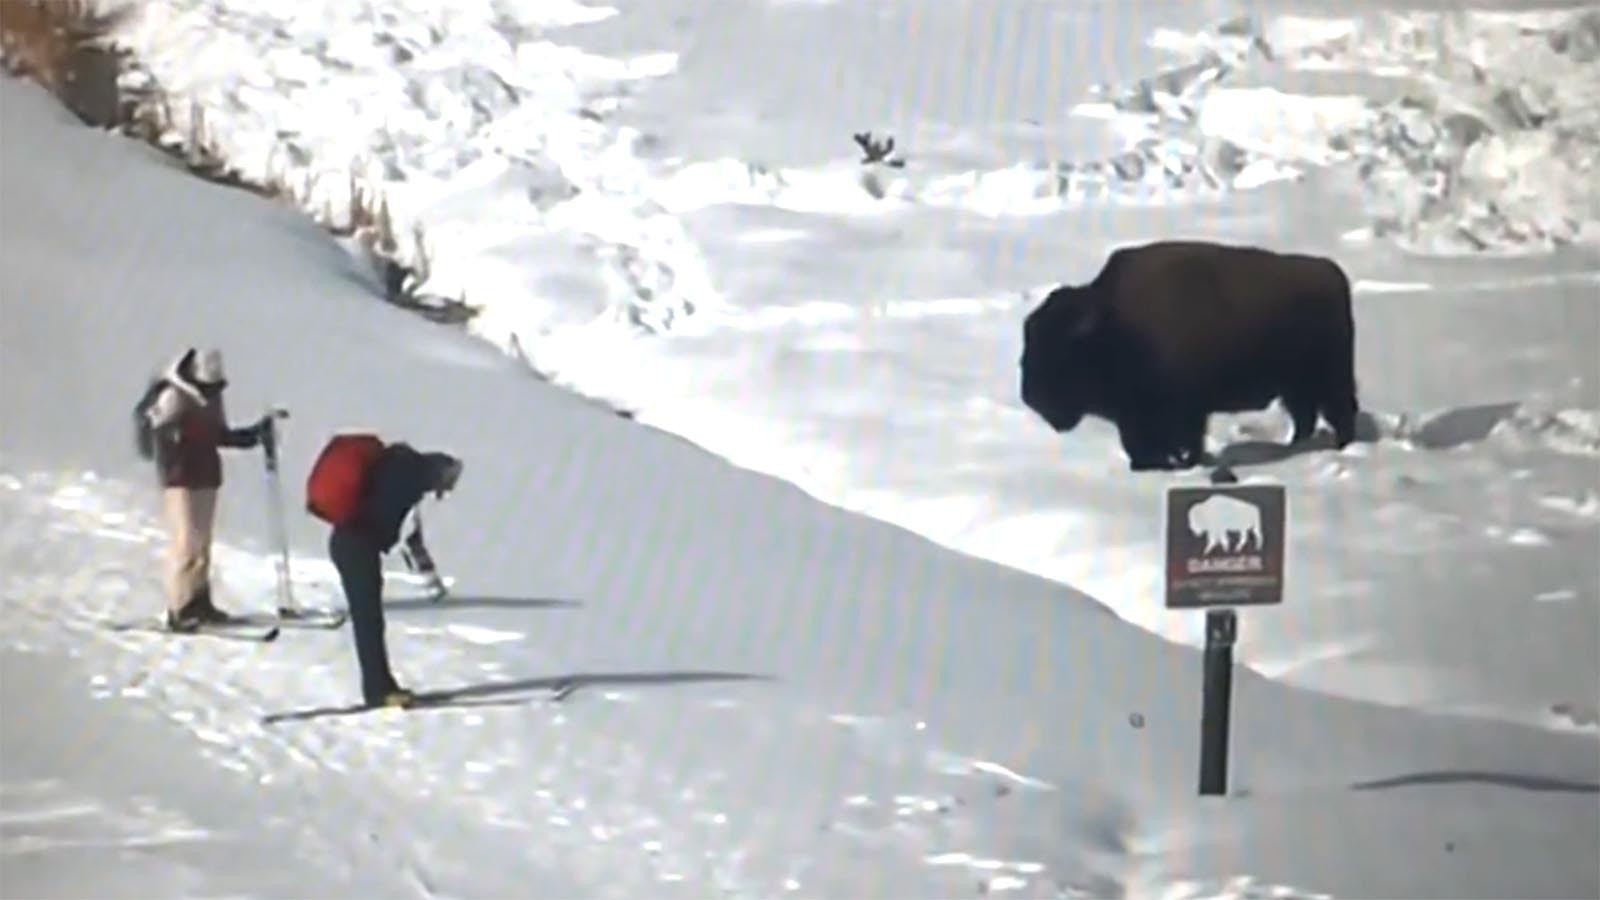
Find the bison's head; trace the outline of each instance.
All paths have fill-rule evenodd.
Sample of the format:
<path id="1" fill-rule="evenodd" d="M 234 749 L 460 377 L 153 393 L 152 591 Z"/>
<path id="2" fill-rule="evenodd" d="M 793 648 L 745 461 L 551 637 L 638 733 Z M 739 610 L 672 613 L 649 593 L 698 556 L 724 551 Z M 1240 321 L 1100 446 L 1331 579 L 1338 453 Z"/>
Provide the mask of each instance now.
<path id="1" fill-rule="evenodd" d="M 1096 404 L 1101 368 L 1097 351 L 1103 312 L 1094 291 L 1083 287 L 1063 286 L 1055 289 L 1025 318 L 1023 348 L 1020 363 L 1020 390 L 1022 402 L 1059 433 L 1073 430 Z"/>

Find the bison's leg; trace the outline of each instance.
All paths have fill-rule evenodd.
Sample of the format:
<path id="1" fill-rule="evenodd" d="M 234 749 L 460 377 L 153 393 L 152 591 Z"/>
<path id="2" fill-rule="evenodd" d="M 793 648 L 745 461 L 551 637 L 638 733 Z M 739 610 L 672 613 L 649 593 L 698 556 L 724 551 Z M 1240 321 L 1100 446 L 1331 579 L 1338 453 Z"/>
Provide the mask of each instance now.
<path id="1" fill-rule="evenodd" d="M 1164 441 L 1160 440 L 1160 433 L 1146 417 L 1122 421 L 1118 423 L 1119 438 L 1132 470 L 1136 472 L 1169 468 L 1168 452 Z"/>
<path id="2" fill-rule="evenodd" d="M 1330 380 L 1323 392 L 1319 405 L 1322 413 L 1334 430 L 1338 447 L 1342 449 L 1352 442 L 1356 435 L 1356 423 L 1359 409 L 1358 390 L 1356 380 L 1353 335 L 1349 335 L 1342 346 L 1336 362 L 1329 369 L 1338 374 Z"/>
<path id="3" fill-rule="evenodd" d="M 1319 408 L 1315 395 L 1308 392 L 1296 391 L 1286 395 L 1283 403 L 1293 422 L 1293 431 L 1290 444 L 1300 444 L 1310 439 L 1315 434 Z"/>
<path id="4" fill-rule="evenodd" d="M 1321 411 L 1332 427 L 1335 433 L 1337 446 L 1342 449 L 1355 440 L 1356 432 L 1356 424 L 1359 407 L 1353 380 L 1336 391 L 1334 396 L 1321 402 Z"/>
<path id="5" fill-rule="evenodd" d="M 1132 471 L 1170 470 L 1186 468 L 1198 464 L 1204 448 L 1205 418 L 1203 414 L 1191 416 L 1176 415 L 1169 410 L 1147 411 L 1136 419 L 1130 419 L 1118 424 L 1122 446 L 1129 459 Z"/>
<path id="6" fill-rule="evenodd" d="M 1163 471 L 1173 468 L 1169 459 L 1164 456 L 1148 455 L 1130 459 L 1130 470 L 1134 472 Z"/>
<path id="7" fill-rule="evenodd" d="M 1172 423 L 1171 443 L 1175 450 L 1174 459 L 1176 466 L 1180 468 L 1187 468 L 1203 464 L 1206 458 L 1205 447 L 1205 439 L 1207 430 L 1208 414 L 1202 411 L 1190 411 L 1174 416 Z"/>
<path id="8" fill-rule="evenodd" d="M 1343 449 L 1355 440 L 1358 408 L 1354 400 L 1341 402 L 1334 410 L 1328 410 L 1326 414 L 1334 430 L 1338 448 Z"/>

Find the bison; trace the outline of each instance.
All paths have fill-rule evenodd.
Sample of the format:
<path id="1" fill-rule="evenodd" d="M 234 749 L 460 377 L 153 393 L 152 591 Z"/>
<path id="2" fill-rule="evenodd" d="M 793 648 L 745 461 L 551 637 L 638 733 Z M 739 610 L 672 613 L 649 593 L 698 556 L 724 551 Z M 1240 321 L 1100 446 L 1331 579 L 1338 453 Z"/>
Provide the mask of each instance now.
<path id="1" fill-rule="evenodd" d="M 1354 362 L 1354 329 L 1350 282 L 1338 264 L 1326 258 L 1198 241 L 1164 241 L 1115 249 L 1091 283 L 1057 287 L 1026 317 L 1020 367 L 1020 399 L 1058 433 L 1070 432 L 1089 414 L 1115 425 L 1132 470 L 1175 469 L 1201 464 L 1209 414 L 1264 409 L 1279 397 L 1293 420 L 1294 445 L 1312 436 L 1320 414 L 1331 426 L 1341 449 L 1354 440 L 1358 407 Z"/>

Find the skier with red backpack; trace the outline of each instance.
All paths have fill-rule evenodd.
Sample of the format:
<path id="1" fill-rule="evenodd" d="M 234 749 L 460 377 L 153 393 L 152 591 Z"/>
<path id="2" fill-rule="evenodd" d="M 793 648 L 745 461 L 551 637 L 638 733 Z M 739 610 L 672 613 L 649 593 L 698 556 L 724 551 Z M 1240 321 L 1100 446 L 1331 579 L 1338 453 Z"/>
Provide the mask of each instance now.
<path id="1" fill-rule="evenodd" d="M 455 488 L 464 466 L 460 459 L 443 452 L 421 452 L 402 442 L 388 444 L 371 434 L 340 434 L 331 439 L 314 464 L 307 482 L 307 511 L 333 526 L 328 539 L 329 555 L 339 574 L 349 611 L 365 705 L 409 707 L 415 695 L 400 686 L 392 673 L 386 648 L 381 557 L 399 544 L 401 530 L 422 499 L 431 491 L 438 499 Z M 418 516 L 405 542 L 407 563 L 427 576 L 436 599 L 444 590 L 423 540 Z"/>

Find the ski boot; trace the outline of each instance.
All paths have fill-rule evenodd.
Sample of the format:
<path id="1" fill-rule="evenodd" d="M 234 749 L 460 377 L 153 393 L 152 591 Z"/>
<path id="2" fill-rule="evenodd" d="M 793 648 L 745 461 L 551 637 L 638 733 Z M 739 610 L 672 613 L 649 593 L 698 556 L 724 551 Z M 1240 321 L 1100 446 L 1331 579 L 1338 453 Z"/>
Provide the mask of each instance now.
<path id="1" fill-rule="evenodd" d="M 383 699 L 383 707 L 406 709 L 414 705 L 416 698 L 414 692 L 403 688 L 397 688 L 387 693 Z"/>
<path id="2" fill-rule="evenodd" d="M 398 685 L 394 685 L 389 688 L 375 695 L 368 695 L 365 699 L 366 706 L 370 708 L 388 708 L 405 709 L 410 707 L 415 703 L 416 697 L 415 693 Z"/>
<path id="3" fill-rule="evenodd" d="M 197 591 L 179 611 L 168 610 L 166 616 L 166 627 L 171 631 L 183 633 L 192 633 L 204 625 L 226 623 L 232 618 L 229 614 L 219 609 L 213 604 L 209 587 L 205 587 Z"/>
<path id="4" fill-rule="evenodd" d="M 192 603 L 178 611 L 166 610 L 165 625 L 167 630 L 177 633 L 192 633 L 198 630 L 205 621 Z"/>
<path id="5" fill-rule="evenodd" d="M 186 609 L 193 607 L 203 623 L 219 624 L 228 622 L 234 618 L 231 614 L 224 611 L 215 606 L 211 598 L 211 591 L 208 585 L 199 590 Z"/>

